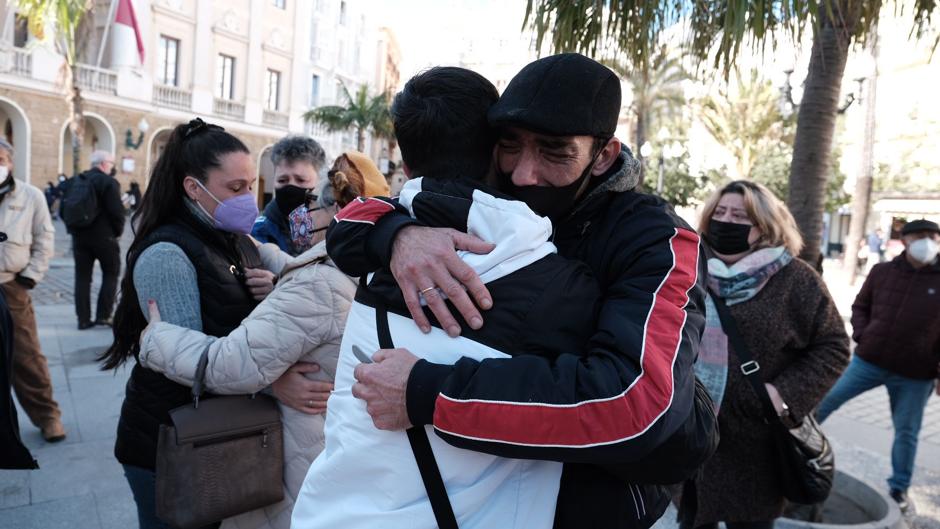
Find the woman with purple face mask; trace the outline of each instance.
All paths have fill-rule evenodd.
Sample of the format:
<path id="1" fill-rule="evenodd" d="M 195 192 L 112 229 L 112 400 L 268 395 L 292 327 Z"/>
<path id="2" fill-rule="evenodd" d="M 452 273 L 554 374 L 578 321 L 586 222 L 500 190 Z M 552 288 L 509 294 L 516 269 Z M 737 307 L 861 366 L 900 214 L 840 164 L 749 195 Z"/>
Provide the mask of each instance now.
<path id="1" fill-rule="evenodd" d="M 115 369 L 139 354 L 139 336 L 147 325 L 148 305 L 159 302 L 164 320 L 214 336 L 223 336 L 235 329 L 273 288 L 274 274 L 261 268 L 262 262 L 255 244 L 248 235 L 258 211 L 252 186 L 255 168 L 246 145 L 221 128 L 196 119 L 174 128 L 163 153 L 154 166 L 146 193 L 133 217 L 135 237 L 128 252 L 120 300 L 114 320 L 114 343 L 101 357 L 105 369 Z M 155 469 L 157 440 L 160 424 L 169 424 L 169 410 L 191 402 L 191 389 L 135 362 L 128 382 L 117 430 L 115 453 L 124 470 L 138 509 L 140 528 L 168 527 L 155 514 Z"/>

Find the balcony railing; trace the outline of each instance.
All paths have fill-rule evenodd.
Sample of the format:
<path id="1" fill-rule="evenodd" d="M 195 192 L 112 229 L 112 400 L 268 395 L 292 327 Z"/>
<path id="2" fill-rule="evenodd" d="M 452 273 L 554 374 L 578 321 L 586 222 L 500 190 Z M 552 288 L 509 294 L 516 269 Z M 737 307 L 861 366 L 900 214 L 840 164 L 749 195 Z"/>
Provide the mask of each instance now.
<path id="1" fill-rule="evenodd" d="M 170 108 L 182 110 L 189 110 L 192 106 L 192 93 L 188 90 L 184 90 L 174 86 L 155 84 L 153 94 L 153 101 L 158 105 Z"/>
<path id="2" fill-rule="evenodd" d="M 264 110 L 263 115 L 263 124 L 267 126 L 286 129 L 289 124 L 289 115 L 286 113 L 270 110 Z"/>
<path id="3" fill-rule="evenodd" d="M 244 120 L 245 112 L 245 104 L 225 99 L 214 98 L 214 113 L 220 116 L 227 117 L 240 120 Z"/>
<path id="4" fill-rule="evenodd" d="M 116 95 L 117 91 L 117 72 L 110 70 L 89 65 L 79 64 L 76 67 L 76 77 L 75 82 L 80 88 L 94 92 Z"/>
<path id="5" fill-rule="evenodd" d="M 0 51 L 0 71 L 8 72 L 14 75 L 25 77 L 30 77 L 32 72 L 32 56 L 30 51 L 21 48 L 11 47 L 3 47 Z"/>

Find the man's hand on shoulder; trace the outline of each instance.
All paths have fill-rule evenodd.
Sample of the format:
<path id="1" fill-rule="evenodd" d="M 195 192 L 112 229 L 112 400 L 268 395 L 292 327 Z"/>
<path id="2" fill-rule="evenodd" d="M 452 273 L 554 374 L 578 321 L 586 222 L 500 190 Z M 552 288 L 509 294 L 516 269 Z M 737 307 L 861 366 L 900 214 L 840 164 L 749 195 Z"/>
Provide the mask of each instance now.
<path id="1" fill-rule="evenodd" d="M 444 301 L 444 296 L 451 301 L 471 328 L 478 329 L 484 324 L 477 306 L 486 310 L 492 307 L 492 297 L 474 270 L 457 256 L 456 250 L 464 250 L 479 254 L 490 253 L 496 246 L 472 235 L 448 228 L 433 228 L 418 226 L 409 226 L 402 229 L 394 239 L 390 269 L 401 289 L 408 309 L 416 323 L 423 332 L 430 332 L 431 326 L 422 309 L 420 301 L 422 296 L 446 332 L 453 337 L 460 335 L 460 327 Z"/>
<path id="2" fill-rule="evenodd" d="M 354 376 L 357 382 L 352 387 L 353 396 L 365 401 L 367 411 L 378 429 L 393 431 L 405 430 L 411 427 L 406 405 L 406 394 L 409 375 L 419 359 L 406 349 L 379 350 L 372 358 L 374 363 L 361 363 L 354 369 Z"/>

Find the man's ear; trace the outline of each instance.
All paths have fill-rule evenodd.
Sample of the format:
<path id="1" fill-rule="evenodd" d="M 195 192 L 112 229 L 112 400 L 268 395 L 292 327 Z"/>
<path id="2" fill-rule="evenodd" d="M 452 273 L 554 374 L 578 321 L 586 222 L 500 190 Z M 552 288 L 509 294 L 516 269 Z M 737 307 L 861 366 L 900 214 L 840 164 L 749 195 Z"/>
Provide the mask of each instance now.
<path id="1" fill-rule="evenodd" d="M 408 165 L 403 161 L 401 163 L 402 170 L 408 179 L 411 179 L 412 175 L 412 172 Z"/>
<path id="2" fill-rule="evenodd" d="M 621 150 L 621 143 L 619 139 L 615 137 L 612 137 L 603 148 L 592 171 L 592 175 L 596 176 L 605 173 L 614 163 L 619 157 Z"/>

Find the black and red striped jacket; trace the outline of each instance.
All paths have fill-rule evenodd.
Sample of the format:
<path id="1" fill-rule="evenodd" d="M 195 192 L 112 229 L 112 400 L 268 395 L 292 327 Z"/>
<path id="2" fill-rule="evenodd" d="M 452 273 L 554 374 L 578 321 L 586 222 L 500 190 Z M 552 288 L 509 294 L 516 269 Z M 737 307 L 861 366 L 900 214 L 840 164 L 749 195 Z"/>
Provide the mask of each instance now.
<path id="1" fill-rule="evenodd" d="M 662 199 L 633 191 L 635 180 L 628 170 L 630 155 L 626 148 L 617 164 L 555 229 L 554 242 L 562 256 L 586 263 L 600 284 L 602 299 L 595 327 L 584 350 L 553 356 L 525 355 L 479 362 L 464 358 L 452 366 L 418 362 L 408 381 L 408 411 L 413 424 L 432 424 L 438 435 L 454 446 L 508 457 L 566 462 L 556 512 L 556 527 L 649 527 L 665 510 L 667 494 L 657 485 L 678 482 L 690 475 L 714 447 L 716 432 L 695 430 L 693 365 L 704 325 L 703 280 L 705 276 L 698 237 Z M 391 240 L 398 229 L 418 221 L 396 212 L 394 202 L 366 201 L 352 204 L 338 214 L 327 235 L 327 248 L 336 265 L 352 276 L 388 267 Z"/>

